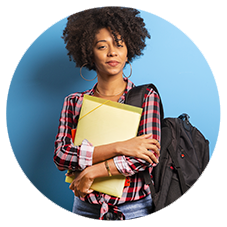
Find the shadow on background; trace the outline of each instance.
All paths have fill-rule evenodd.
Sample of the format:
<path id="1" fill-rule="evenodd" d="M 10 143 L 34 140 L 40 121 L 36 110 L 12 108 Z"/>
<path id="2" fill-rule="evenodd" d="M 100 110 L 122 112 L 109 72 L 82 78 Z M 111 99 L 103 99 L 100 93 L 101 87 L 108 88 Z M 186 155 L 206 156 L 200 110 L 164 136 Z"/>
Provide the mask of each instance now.
<path id="1" fill-rule="evenodd" d="M 54 164 L 53 159 L 54 142 L 57 131 L 58 123 L 64 99 L 68 95 L 73 92 L 85 90 L 93 86 L 94 82 L 86 82 L 80 78 L 79 69 L 75 67 L 74 62 L 69 62 L 61 37 L 62 24 L 66 21 L 61 21 L 49 29 L 40 36 L 27 51 L 21 60 L 16 70 L 10 86 L 7 104 L 7 124 L 12 148 L 19 164 L 27 176 L 37 189 L 54 202 L 66 209 L 71 210 L 73 199 L 73 193 L 68 188 L 70 184 L 64 183 L 64 176 L 65 172 L 58 171 Z M 84 69 L 83 73 L 86 78 L 93 77 L 94 72 L 89 72 Z"/>

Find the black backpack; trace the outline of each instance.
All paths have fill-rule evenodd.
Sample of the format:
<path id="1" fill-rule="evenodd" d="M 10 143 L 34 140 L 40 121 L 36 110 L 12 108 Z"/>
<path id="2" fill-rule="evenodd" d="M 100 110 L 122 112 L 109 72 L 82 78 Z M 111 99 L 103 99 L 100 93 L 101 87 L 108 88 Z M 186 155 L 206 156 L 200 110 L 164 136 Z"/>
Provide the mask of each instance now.
<path id="1" fill-rule="evenodd" d="M 190 124 L 188 114 L 183 114 L 176 118 L 164 118 L 164 113 L 162 103 L 160 100 L 161 131 L 161 147 L 159 163 L 152 171 L 152 179 L 147 169 L 144 172 L 138 173 L 143 175 L 146 184 L 150 185 L 150 189 L 152 198 L 152 205 L 153 213 L 165 207 L 175 201 L 187 191 L 196 181 L 202 173 L 209 161 L 209 141 L 205 139 L 201 132 Z M 142 106 L 144 95 L 147 87 L 153 88 L 157 93 L 161 99 L 160 95 L 156 87 L 152 84 L 135 87 L 128 92 L 125 103 L 139 107 Z"/>

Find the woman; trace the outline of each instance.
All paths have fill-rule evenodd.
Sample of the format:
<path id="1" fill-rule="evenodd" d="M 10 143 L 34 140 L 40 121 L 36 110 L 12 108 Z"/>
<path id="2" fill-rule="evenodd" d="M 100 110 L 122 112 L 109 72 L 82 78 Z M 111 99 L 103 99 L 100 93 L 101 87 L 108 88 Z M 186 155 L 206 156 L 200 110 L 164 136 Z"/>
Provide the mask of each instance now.
<path id="1" fill-rule="evenodd" d="M 76 128 L 79 114 L 83 99 L 84 94 L 86 94 L 117 102 L 124 103 L 126 93 L 135 86 L 131 81 L 124 77 L 123 70 L 126 63 L 130 63 L 136 56 L 140 56 L 145 46 L 145 39 L 150 37 L 142 18 L 139 15 L 139 11 L 130 8 L 114 7 L 104 7 L 84 11 L 73 15 L 68 18 L 68 22 L 63 34 L 69 57 L 75 61 L 77 67 L 86 67 L 90 70 L 96 70 L 98 82 L 93 88 L 87 91 L 74 93 L 66 97 L 61 114 L 59 127 L 55 143 L 55 150 L 54 161 L 59 170 L 72 170 L 76 175 L 75 180 L 71 183 L 70 188 L 75 194 L 73 212 L 88 217 L 99 219 L 106 219 L 110 220 L 117 219 L 129 219 L 143 216 L 151 213 L 151 200 L 149 187 L 144 184 L 143 177 L 138 173 L 148 168 L 150 173 L 158 161 L 160 146 L 160 128 L 159 97 L 152 89 L 148 89 L 144 98 L 143 111 L 138 133 L 138 136 L 129 140 L 100 146 L 94 147 L 85 139 L 80 146 L 74 146 L 72 142 L 71 129 Z M 121 198 L 114 197 L 91 190 L 90 187 L 95 178 L 107 176 L 110 175 L 118 175 L 122 174 L 130 178 L 130 185 L 124 187 L 123 194 Z M 80 172 L 76 174 L 76 170 L 80 170 Z"/>

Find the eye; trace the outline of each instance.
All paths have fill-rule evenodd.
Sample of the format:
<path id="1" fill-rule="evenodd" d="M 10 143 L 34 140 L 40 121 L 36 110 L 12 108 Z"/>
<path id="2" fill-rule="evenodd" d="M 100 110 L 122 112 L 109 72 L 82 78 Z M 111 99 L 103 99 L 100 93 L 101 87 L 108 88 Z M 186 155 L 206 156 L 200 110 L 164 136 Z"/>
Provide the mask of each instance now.
<path id="1" fill-rule="evenodd" d="M 122 40 L 118 40 L 118 42 L 115 42 L 115 45 L 120 48 L 124 47 L 124 42 Z"/>
<path id="2" fill-rule="evenodd" d="M 98 46 L 98 49 L 101 50 L 106 48 L 106 46 L 102 45 L 103 46 Z"/>

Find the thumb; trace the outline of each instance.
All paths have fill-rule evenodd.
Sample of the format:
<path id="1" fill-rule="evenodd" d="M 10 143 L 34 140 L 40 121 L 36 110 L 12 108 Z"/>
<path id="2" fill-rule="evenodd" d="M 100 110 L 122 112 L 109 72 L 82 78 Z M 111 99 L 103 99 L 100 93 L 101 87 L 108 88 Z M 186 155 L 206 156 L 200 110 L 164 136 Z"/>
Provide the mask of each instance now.
<path id="1" fill-rule="evenodd" d="M 87 190 L 87 194 L 89 194 L 93 192 L 95 190 L 89 189 Z"/>

